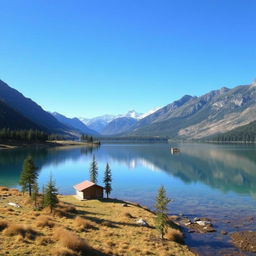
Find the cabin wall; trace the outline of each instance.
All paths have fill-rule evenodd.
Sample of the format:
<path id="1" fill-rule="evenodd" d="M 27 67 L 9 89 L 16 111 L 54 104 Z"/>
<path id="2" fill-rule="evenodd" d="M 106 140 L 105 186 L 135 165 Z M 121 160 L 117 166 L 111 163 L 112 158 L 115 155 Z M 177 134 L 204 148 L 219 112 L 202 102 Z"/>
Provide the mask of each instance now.
<path id="1" fill-rule="evenodd" d="M 95 186 L 90 188 L 89 188 L 84 191 L 83 194 L 83 198 L 86 199 L 102 199 L 103 197 L 103 188 Z"/>
<path id="2" fill-rule="evenodd" d="M 76 194 L 79 198 L 84 199 L 84 195 L 83 192 L 81 192 L 77 190 L 76 189 Z"/>

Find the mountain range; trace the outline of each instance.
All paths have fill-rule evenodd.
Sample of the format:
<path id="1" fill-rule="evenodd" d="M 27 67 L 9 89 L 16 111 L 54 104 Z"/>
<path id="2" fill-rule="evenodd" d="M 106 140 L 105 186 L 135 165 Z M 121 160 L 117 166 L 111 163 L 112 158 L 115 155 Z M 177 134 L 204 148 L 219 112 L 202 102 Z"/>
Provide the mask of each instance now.
<path id="1" fill-rule="evenodd" d="M 27 122 L 26 127 L 34 128 L 35 126 L 40 128 L 40 129 L 54 133 L 64 133 L 69 131 L 68 127 L 67 127 L 54 118 L 52 115 L 42 109 L 43 108 L 30 99 L 25 97 L 21 93 L 14 89 L 9 86 L 0 79 L 0 100 L 6 104 L 10 108 L 21 115 L 26 118 L 23 123 L 23 127 L 25 124 L 27 119 L 31 122 Z"/>
<path id="2" fill-rule="evenodd" d="M 114 115 L 110 115 L 108 114 L 96 117 L 90 119 L 81 117 L 79 119 L 91 129 L 92 129 L 103 135 L 120 134 L 120 133 L 125 132 L 131 127 L 131 124 L 135 124 L 135 121 L 142 119 L 158 110 L 161 108 L 156 108 L 144 113 L 139 113 L 134 110 L 130 110 L 125 114 Z M 111 122 L 115 120 L 117 121 L 113 122 Z M 118 127 L 120 128 L 118 131 Z"/>
<path id="3" fill-rule="evenodd" d="M 59 122 L 67 126 L 69 129 L 77 131 L 81 133 L 92 135 L 99 135 L 99 133 L 89 128 L 81 121 L 77 118 L 69 118 L 63 115 L 56 112 L 52 112 L 54 113 L 51 113 Z"/>
<path id="4" fill-rule="evenodd" d="M 172 138 L 193 139 L 200 139 L 215 134 L 226 132 L 238 127 L 249 123 L 256 120 L 256 82 L 254 82 L 250 85 L 243 85 L 230 89 L 224 87 L 218 90 L 212 91 L 200 97 L 186 95 L 179 100 L 172 103 L 160 109 L 154 113 L 138 121 L 129 131 L 126 135 L 139 136 L 167 136 Z"/>
<path id="5" fill-rule="evenodd" d="M 0 80 L 0 128 L 7 127 L 14 129 L 39 129 L 53 133 L 65 134 L 71 136 L 80 136 L 81 133 L 96 136 L 102 135 L 107 136 L 158 136 L 166 136 L 170 138 L 189 139 L 200 139 L 227 132 L 250 123 L 256 120 L 256 81 L 249 85 L 241 85 L 231 89 L 224 87 L 218 90 L 215 90 L 201 96 L 195 96 L 185 95 L 180 99 L 161 108 L 154 109 L 144 114 L 138 113 L 132 110 L 125 114 L 115 115 L 105 115 L 89 119 L 87 118 L 69 118 L 59 113 L 49 113 L 31 99 L 25 97 L 19 92 Z M 255 125 L 248 128 L 251 130 Z"/>
<path id="6" fill-rule="evenodd" d="M 0 101 L 0 129 L 7 128 L 12 129 L 10 130 L 17 129 L 25 129 L 23 130 L 30 129 L 39 129 L 41 128 L 30 120 L 25 117 L 21 114 L 10 107 L 6 104 L 4 102 Z"/>

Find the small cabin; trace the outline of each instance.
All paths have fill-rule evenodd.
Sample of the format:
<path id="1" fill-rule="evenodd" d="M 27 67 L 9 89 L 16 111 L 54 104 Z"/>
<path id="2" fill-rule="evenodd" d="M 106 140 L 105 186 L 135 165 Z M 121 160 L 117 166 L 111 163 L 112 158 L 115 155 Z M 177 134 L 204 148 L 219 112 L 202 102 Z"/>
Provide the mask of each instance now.
<path id="1" fill-rule="evenodd" d="M 76 197 L 81 200 L 96 199 L 102 199 L 103 197 L 103 192 L 104 188 L 90 181 L 85 181 L 81 183 L 74 186 L 74 188 L 76 191 Z"/>
<path id="2" fill-rule="evenodd" d="M 175 154 L 180 152 L 181 151 L 177 148 L 171 148 L 170 151 L 171 149 L 171 154 Z"/>

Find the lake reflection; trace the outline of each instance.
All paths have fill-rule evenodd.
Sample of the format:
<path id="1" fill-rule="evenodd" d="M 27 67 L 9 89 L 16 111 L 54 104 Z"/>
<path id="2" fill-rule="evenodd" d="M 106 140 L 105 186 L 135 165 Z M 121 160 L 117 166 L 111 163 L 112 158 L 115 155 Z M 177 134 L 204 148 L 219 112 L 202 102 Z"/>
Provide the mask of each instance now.
<path id="1" fill-rule="evenodd" d="M 256 149 L 254 145 L 223 145 L 201 144 L 184 144 L 176 145 L 181 149 L 181 153 L 171 156 L 168 144 L 103 144 L 99 149 L 83 148 L 56 148 L 42 149 L 32 148 L 28 149 L 6 150 L 0 151 L 0 185 L 17 186 L 23 161 L 28 155 L 32 155 L 36 163 L 40 170 L 40 185 L 47 181 L 47 177 L 52 173 L 62 194 L 73 194 L 72 186 L 76 183 L 89 178 L 88 170 L 92 156 L 95 153 L 99 166 L 99 184 L 102 179 L 103 171 L 107 162 L 110 164 L 113 172 L 113 185 L 118 191 L 112 190 L 115 196 L 123 196 L 133 198 L 135 193 L 134 188 L 143 193 L 149 191 L 155 192 L 160 183 L 166 185 L 168 192 L 174 196 L 177 193 L 185 196 L 187 191 L 192 189 L 194 194 L 203 190 L 211 194 L 217 189 L 221 192 L 234 192 L 237 194 L 249 195 L 253 197 L 256 195 Z M 139 200 L 146 199 L 143 194 Z M 133 193 L 129 194 L 130 189 Z"/>
<path id="2" fill-rule="evenodd" d="M 256 147 L 252 145 L 224 145 L 184 143 L 172 146 L 180 147 L 181 153 L 171 156 L 168 144 L 103 144 L 99 149 L 81 148 L 57 148 L 39 149 L 33 148 L 27 149 L 5 150 L 0 151 L 0 184 L 12 187 L 17 187 L 23 160 L 31 154 L 40 170 L 39 181 L 40 187 L 48 181 L 49 175 L 53 175 L 60 193 L 65 194 L 74 194 L 73 185 L 89 178 L 89 168 L 93 153 L 95 153 L 99 168 L 98 184 L 102 184 L 104 168 L 108 161 L 112 170 L 113 180 L 113 192 L 111 196 L 126 200 L 136 201 L 153 209 L 156 192 L 161 184 L 165 186 L 168 196 L 174 199 L 169 208 L 171 214 L 183 213 L 187 216 L 206 216 L 211 217 L 219 229 L 231 231 L 237 230 L 226 224 L 225 218 L 234 219 L 254 214 L 256 210 L 256 204 L 255 200 L 256 194 Z M 219 239 L 216 233 L 207 236 L 206 242 L 204 237 L 191 234 L 189 243 L 192 247 L 201 248 L 203 252 L 210 239 Z M 231 247 L 228 236 L 220 238 L 225 248 Z M 245 228 L 256 229 L 255 221 Z M 212 248 L 214 252 L 206 255 L 219 255 L 216 248 Z"/>

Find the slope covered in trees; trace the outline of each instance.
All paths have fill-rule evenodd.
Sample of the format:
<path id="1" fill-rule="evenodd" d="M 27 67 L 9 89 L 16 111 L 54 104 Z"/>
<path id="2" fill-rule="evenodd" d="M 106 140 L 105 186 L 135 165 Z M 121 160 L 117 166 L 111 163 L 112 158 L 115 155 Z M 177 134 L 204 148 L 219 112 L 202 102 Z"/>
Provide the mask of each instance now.
<path id="1" fill-rule="evenodd" d="M 256 140 L 256 121 L 254 121 L 246 125 L 239 127 L 228 132 L 217 135 L 211 138 L 209 138 L 210 141 L 225 142 L 255 142 Z"/>

